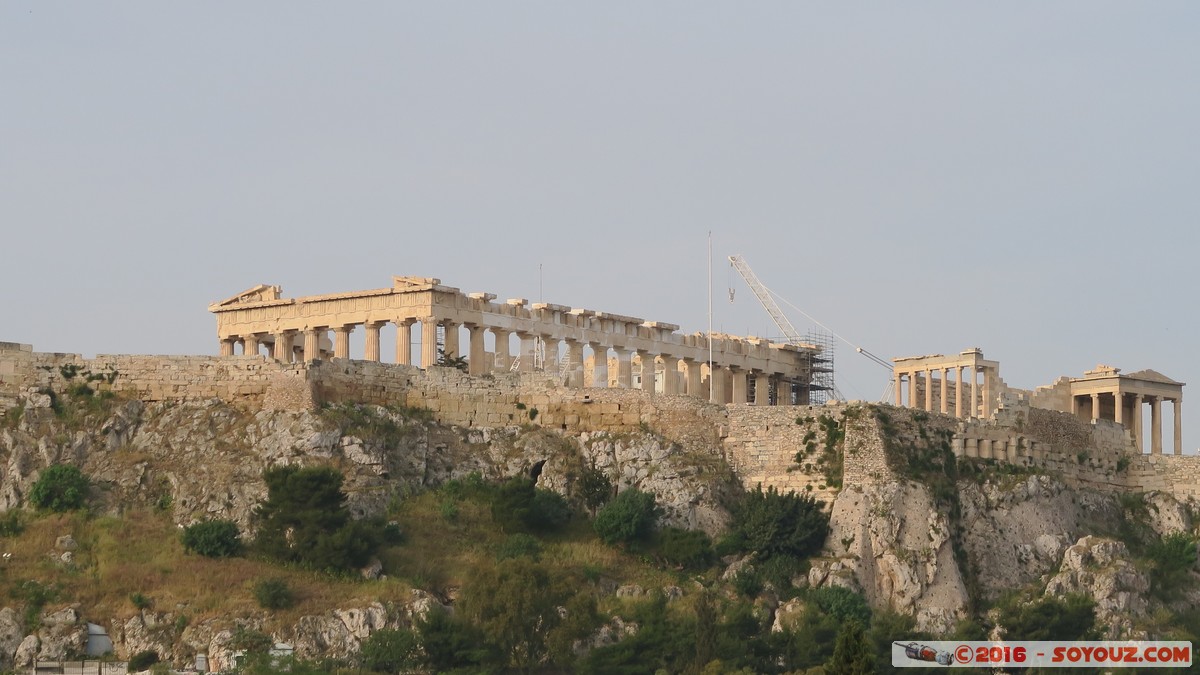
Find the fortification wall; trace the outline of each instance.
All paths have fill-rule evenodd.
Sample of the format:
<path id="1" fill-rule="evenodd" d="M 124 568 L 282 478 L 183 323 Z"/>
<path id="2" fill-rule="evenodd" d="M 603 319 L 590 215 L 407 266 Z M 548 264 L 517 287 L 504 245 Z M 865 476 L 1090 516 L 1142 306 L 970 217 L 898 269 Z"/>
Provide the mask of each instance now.
<path id="1" fill-rule="evenodd" d="M 263 357 L 102 355 L 90 360 L 74 354 L 38 353 L 27 345 L 0 342 L 0 409 L 14 405 L 21 392 L 49 387 L 60 391 L 82 382 L 98 390 L 111 390 L 150 401 L 219 399 L 248 408 L 297 410 L 344 401 L 428 408 L 439 422 L 461 426 L 498 427 L 531 423 L 569 433 L 592 432 L 626 433 L 644 427 L 690 449 L 722 451 L 745 485 L 806 492 L 828 502 L 837 494 L 824 457 L 828 419 L 840 421 L 846 432 L 843 484 L 854 485 L 894 478 L 885 461 L 883 433 L 918 434 L 920 429 L 950 431 L 956 455 L 1019 463 L 1060 474 L 1071 485 L 1111 491 L 1163 490 L 1182 498 L 1200 498 L 1200 457 L 1139 455 L 1124 428 L 1110 421 L 1087 422 L 1068 414 L 1022 405 L 1001 408 L 991 420 L 967 420 L 881 405 L 880 409 L 896 423 L 885 430 L 866 406 L 717 406 L 690 397 L 657 395 L 637 390 L 563 388 L 544 374 L 519 372 L 473 377 L 452 368 L 428 368 L 345 360 L 285 364 Z"/>

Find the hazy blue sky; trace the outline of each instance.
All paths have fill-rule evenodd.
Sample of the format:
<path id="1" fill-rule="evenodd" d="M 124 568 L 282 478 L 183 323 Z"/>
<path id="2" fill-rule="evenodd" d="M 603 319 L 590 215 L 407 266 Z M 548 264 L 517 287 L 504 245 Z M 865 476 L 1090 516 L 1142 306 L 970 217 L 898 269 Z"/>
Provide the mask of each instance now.
<path id="1" fill-rule="evenodd" d="M 767 285 L 838 332 L 885 358 L 982 347 L 1012 386 L 1030 387 L 1107 362 L 1130 371 L 1149 367 L 1198 385 L 1195 263 L 1200 219 L 1200 4 L 1192 2 L 925 3 L 370 3 L 73 3 L 15 0 L 0 5 L 0 340 L 32 343 L 37 350 L 94 353 L 216 353 L 215 323 L 206 305 L 258 283 L 281 284 L 288 296 L 388 286 L 392 274 L 434 276 L 462 289 L 538 299 L 541 264 L 545 300 L 679 323 L 687 333 L 706 325 L 706 231 L 713 231 L 716 327 L 732 333 L 779 334 L 724 259 L 742 252 Z M 839 386 L 847 396 L 876 399 L 887 383 L 886 371 L 842 349 Z M 1188 449 L 1200 442 L 1199 402 L 1185 418 Z"/>

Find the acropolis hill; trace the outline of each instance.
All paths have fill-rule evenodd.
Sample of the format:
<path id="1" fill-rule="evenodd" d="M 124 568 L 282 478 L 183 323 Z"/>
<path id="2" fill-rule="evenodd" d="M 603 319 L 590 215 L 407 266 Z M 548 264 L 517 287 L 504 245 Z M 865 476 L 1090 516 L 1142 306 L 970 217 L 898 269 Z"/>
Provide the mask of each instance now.
<path id="1" fill-rule="evenodd" d="M 113 376 L 98 385 L 151 401 L 220 399 L 243 406 L 298 410 L 342 400 L 429 408 L 440 422 L 467 427 L 500 427 L 521 422 L 513 406 L 538 409 L 537 425 L 569 433 L 628 430 L 645 424 L 674 440 L 718 445 L 743 482 L 833 496 L 827 478 L 795 464 L 807 430 L 796 418 L 808 416 L 816 346 L 781 344 L 761 338 L 714 334 L 710 351 L 705 333 L 680 334 L 676 325 L 606 312 L 516 299 L 497 304 L 493 293 L 464 293 L 433 278 L 394 277 L 391 288 L 284 299 L 278 286 L 260 285 L 208 307 L 216 317 L 221 357 L 100 356 L 89 360 L 76 355 L 36 353 L 28 346 L 0 342 L 0 401 L 15 401 L 19 393 L 58 385 L 63 365 Z M 1149 369 L 1126 375 L 1108 365 L 1031 391 L 1011 388 L 999 376 L 999 362 L 985 359 L 978 348 L 955 355 L 894 358 L 895 401 L 950 432 L 954 454 L 1053 470 L 1075 484 L 1113 490 L 1166 490 L 1181 498 L 1200 495 L 1200 458 L 1181 455 L 1183 385 Z M 1174 455 L 1163 455 L 1160 402 L 1174 404 Z M 380 329 L 390 322 L 398 328 L 394 364 L 380 363 Z M 847 477 L 875 472 L 882 460 L 869 451 L 845 462 Z M 351 340 L 359 327 L 364 328 L 364 360 L 349 360 Z M 1143 454 L 1142 406 L 1151 406 L 1150 454 Z M 413 326 L 418 324 L 420 366 L 411 365 Z M 465 355 L 465 372 L 436 365 L 452 362 Z M 845 405 L 818 407 L 829 413 Z"/>
<path id="2" fill-rule="evenodd" d="M 335 465 L 345 476 L 349 505 L 356 516 L 382 515 L 404 500 L 474 474 L 496 484 L 514 476 L 535 476 L 539 486 L 576 500 L 577 478 L 585 467 L 603 472 L 618 490 L 633 487 L 654 495 L 664 524 L 720 535 L 729 526 L 731 497 L 759 485 L 814 496 L 831 519 L 823 550 L 796 584 L 812 588 L 839 586 L 861 592 L 871 606 L 911 616 L 921 630 L 946 635 L 977 601 L 1035 583 L 1043 594 L 1084 593 L 1096 599 L 1098 619 L 1109 637 L 1136 635 L 1131 617 L 1149 616 L 1148 582 L 1113 542 L 1094 535 L 1115 531 L 1131 494 L 1142 504 L 1140 531 L 1190 533 L 1200 493 L 1200 457 L 1180 454 L 1182 384 L 1150 369 L 1127 373 L 1108 365 L 1028 391 L 1010 387 L 980 349 L 893 359 L 895 405 L 831 401 L 816 376 L 825 361 L 818 346 L 720 334 L 683 333 L 676 325 L 602 311 L 460 291 L 430 278 L 396 277 L 389 288 L 286 299 L 278 286 L 260 285 L 213 305 L 220 355 L 174 356 L 37 353 L 30 345 L 0 343 L 0 506 L 22 507 L 39 472 L 55 462 L 79 465 L 95 482 L 100 511 L 119 515 L 135 504 L 169 504 L 170 528 L 222 517 L 251 533 L 255 506 L 264 498 L 263 469 L 283 465 Z M 333 617 L 277 630 L 308 657 L 353 650 L 370 631 Z M 192 643 L 161 646 L 178 657 L 199 649 L 227 664 L 230 634 L 214 619 Z M 382 362 L 381 330 L 395 325 L 394 363 Z M 370 606 L 380 626 L 404 623 L 403 612 Z M 1173 439 L 1163 443 L 1162 402 L 1174 406 Z"/>

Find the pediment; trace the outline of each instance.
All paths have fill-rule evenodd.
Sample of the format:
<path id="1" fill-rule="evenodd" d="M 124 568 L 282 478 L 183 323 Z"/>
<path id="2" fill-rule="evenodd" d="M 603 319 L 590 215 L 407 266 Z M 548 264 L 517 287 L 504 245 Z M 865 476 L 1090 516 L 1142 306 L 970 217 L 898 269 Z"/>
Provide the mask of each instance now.
<path id="1" fill-rule="evenodd" d="M 280 299 L 281 291 L 281 287 L 276 285 L 259 284 L 225 300 L 214 303 L 213 307 L 226 307 L 235 305 L 277 300 Z"/>

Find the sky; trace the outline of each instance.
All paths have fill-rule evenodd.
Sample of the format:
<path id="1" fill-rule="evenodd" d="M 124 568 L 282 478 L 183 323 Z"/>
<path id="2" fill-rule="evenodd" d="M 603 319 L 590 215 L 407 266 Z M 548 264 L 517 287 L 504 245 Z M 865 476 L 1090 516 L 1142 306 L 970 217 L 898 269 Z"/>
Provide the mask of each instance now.
<path id="1" fill-rule="evenodd" d="M 849 348 L 858 345 L 886 359 L 981 347 L 1010 386 L 1032 388 L 1106 363 L 1130 372 L 1150 367 L 1183 382 L 1200 383 L 1196 354 L 1197 226 L 1200 222 L 1200 4 L 1192 2 L 838 3 L 792 2 L 78 3 L 14 0 L 0 5 L 0 339 L 60 353 L 218 353 L 209 304 L 260 283 L 281 284 L 287 297 L 390 286 L 391 275 L 433 276 L 452 286 L 672 322 L 688 333 L 708 327 L 710 236 L 714 330 L 775 337 L 781 334 L 726 260 L 740 253 L 775 294 L 846 339 L 836 354 L 838 388 L 847 398 L 879 399 L 890 373 Z M 1184 416 L 1185 449 L 1200 445 L 1200 420 Z M 801 333 L 815 327 L 805 316 L 784 305 Z"/>

